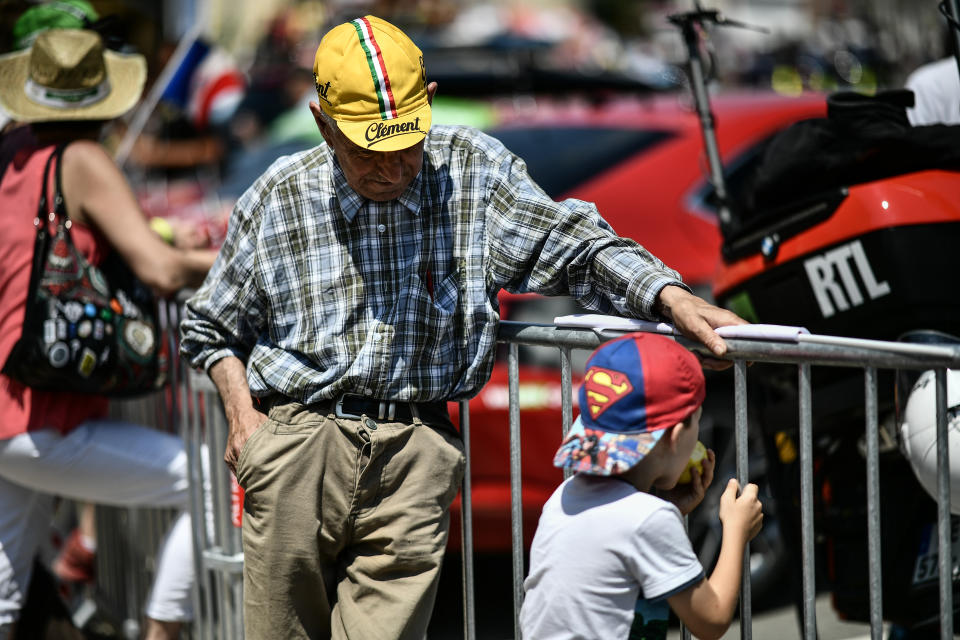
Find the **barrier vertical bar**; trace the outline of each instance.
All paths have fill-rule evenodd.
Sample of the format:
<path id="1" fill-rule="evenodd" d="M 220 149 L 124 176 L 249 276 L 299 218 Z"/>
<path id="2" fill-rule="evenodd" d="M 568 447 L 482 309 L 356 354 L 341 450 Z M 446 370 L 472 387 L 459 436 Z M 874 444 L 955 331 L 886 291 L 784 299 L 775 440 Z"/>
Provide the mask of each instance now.
<path id="1" fill-rule="evenodd" d="M 210 402 L 211 394 L 204 395 L 204 420 L 208 462 L 210 466 L 210 478 L 212 499 L 213 521 L 212 537 L 208 541 L 203 553 L 205 570 L 209 573 L 211 590 L 216 598 L 211 614 L 217 617 L 217 637 L 221 640 L 229 637 L 229 617 L 224 615 L 224 604 L 228 599 L 220 572 L 209 564 L 209 553 L 220 550 L 225 526 L 221 513 L 221 497 L 227 489 L 216 456 L 225 440 L 225 434 L 220 433 L 215 414 L 217 408 L 215 403 Z"/>
<path id="2" fill-rule="evenodd" d="M 521 637 L 519 615 L 523 600 L 523 589 L 522 585 L 524 572 L 523 552 L 522 503 L 520 431 L 519 381 L 518 344 L 510 343 L 508 354 L 510 454 L 511 504 L 514 616 L 515 639 Z"/>
<path id="3" fill-rule="evenodd" d="M 218 518 L 219 492 L 224 490 L 220 476 L 218 467 L 214 466 L 214 452 L 218 451 L 219 439 L 213 414 L 215 410 L 209 401 L 211 396 L 205 392 L 203 399 L 203 412 L 202 423 L 204 427 L 203 438 L 207 445 L 205 453 L 210 469 L 210 488 L 212 499 L 211 527 L 202 552 L 204 571 L 207 576 L 208 586 L 213 597 L 212 601 L 213 607 L 210 613 L 216 620 L 214 627 L 214 637 L 220 640 L 226 636 L 224 616 L 221 615 L 223 603 L 226 599 L 218 572 L 209 566 L 208 553 L 218 547 L 221 534 L 221 529 Z"/>
<path id="4" fill-rule="evenodd" d="M 211 594 L 206 582 L 202 559 L 202 551 L 206 544 L 206 529 L 205 474 L 203 470 L 201 430 L 191 383 L 192 371 L 177 357 L 179 340 L 177 335 L 182 308 L 176 302 L 168 301 L 165 305 L 171 357 L 170 368 L 171 374 L 170 387 L 174 400 L 171 416 L 177 426 L 176 431 L 182 438 L 188 461 L 188 491 L 192 533 L 192 546 L 194 557 L 195 586 L 193 596 L 194 618 L 192 629 L 198 640 L 212 640 L 213 634 L 211 624 Z"/>
<path id="5" fill-rule="evenodd" d="M 692 636 L 690 631 L 683 622 L 684 621 L 680 620 L 680 624 L 681 636 L 682 640 L 691 640 Z M 689 535 L 689 514 L 683 515 L 683 523 L 685 532 Z"/>
<path id="6" fill-rule="evenodd" d="M 815 599 L 816 590 L 815 583 L 813 512 L 812 430 L 811 368 L 809 364 L 800 364 L 798 382 L 799 400 L 800 479 L 801 489 L 801 543 L 803 610 L 803 633 L 805 640 L 816 640 L 817 634 Z"/>
<path id="7" fill-rule="evenodd" d="M 144 572 L 139 571 L 135 572 L 126 572 L 124 582 L 128 590 L 124 598 L 125 610 L 124 631 L 130 638 L 135 631 L 138 636 L 142 630 L 140 618 L 140 611 L 141 607 L 139 599 L 140 594 L 145 593 L 144 583 Z M 139 565 L 135 546 L 146 538 L 143 515 L 143 509 L 134 507 L 123 510 L 127 524 L 125 529 L 132 534 L 124 546 L 124 564 L 129 567 Z"/>
<path id="8" fill-rule="evenodd" d="M 202 479 L 198 489 L 198 510 L 192 513 L 203 516 L 194 525 L 195 536 L 199 532 L 200 549 L 198 559 L 204 588 L 203 601 L 207 618 L 205 628 L 209 640 L 223 638 L 224 634 L 218 630 L 218 625 L 222 624 L 218 604 L 214 600 L 219 594 L 216 588 L 213 572 L 207 569 L 205 551 L 213 546 L 215 533 L 213 526 L 214 513 L 212 488 L 206 486 L 207 479 Z M 191 420 L 194 432 L 192 436 L 196 450 L 194 454 L 199 461 L 200 469 L 209 468 L 211 445 L 203 446 L 212 428 L 209 421 L 207 406 L 211 397 L 202 390 L 209 381 L 205 374 L 190 370 L 188 377 L 190 386 Z"/>
<path id="9" fill-rule="evenodd" d="M 562 433 L 565 438 L 572 424 L 572 377 L 571 348 L 565 347 L 560 349 L 561 361 L 561 404 Z"/>
<path id="10" fill-rule="evenodd" d="M 203 551 L 209 543 L 207 529 L 203 474 L 203 460 L 202 427 L 198 405 L 198 393 L 193 389 L 192 379 L 194 374 L 187 370 L 181 378 L 183 386 L 180 410 L 182 423 L 185 431 L 184 439 L 188 458 L 188 472 L 190 476 L 190 504 L 193 535 L 194 564 L 200 596 L 196 616 L 195 630 L 199 626 L 199 640 L 214 640 L 212 591 L 208 575 L 203 566 Z"/>
<path id="11" fill-rule="evenodd" d="M 461 540 L 462 562 L 462 582 L 464 606 L 464 640 L 475 640 L 476 636 L 473 546 L 472 501 L 470 421 L 469 400 L 460 400 L 459 405 L 459 420 L 466 461 L 461 493 Z"/>
<path id="12" fill-rule="evenodd" d="M 233 473 L 225 468 L 222 456 L 225 449 L 228 430 L 225 414 L 222 410 L 218 413 L 218 421 L 221 426 L 220 430 L 224 435 L 224 440 L 222 448 L 216 452 L 218 467 L 222 469 L 230 490 L 220 496 L 224 503 L 225 507 L 218 510 L 228 522 L 222 544 L 226 557 L 224 569 L 222 571 L 225 580 L 229 586 L 230 593 L 229 606 L 232 633 L 227 637 L 231 640 L 242 640 L 244 636 L 243 616 L 242 549 L 241 528 L 236 526 L 233 521 L 233 491 L 235 480 Z"/>
<path id="13" fill-rule="evenodd" d="M 746 373 L 746 362 L 742 360 L 736 360 L 734 364 L 735 384 L 735 422 L 736 444 L 736 469 L 738 481 L 742 490 L 749 481 L 748 442 L 748 419 Z M 746 544 L 742 564 L 740 603 L 740 631 L 742 640 L 750 640 L 752 636 L 752 612 L 750 572 L 750 543 Z"/>
<path id="14" fill-rule="evenodd" d="M 229 583 L 230 579 L 215 558 L 224 556 L 228 544 L 227 540 L 232 526 L 229 515 L 229 506 L 224 503 L 230 494 L 229 471 L 219 458 L 225 450 L 227 434 L 223 411 L 218 402 L 212 400 L 214 394 L 208 394 L 205 398 L 205 423 L 207 427 L 209 465 L 213 500 L 215 539 L 205 552 L 205 564 L 213 573 L 215 595 L 220 601 L 217 607 L 222 639 L 243 638 L 242 624 L 237 623 L 235 594 Z"/>
<path id="15" fill-rule="evenodd" d="M 952 577 L 953 573 L 952 547 L 950 521 L 950 500 L 949 449 L 947 415 L 947 386 L 946 369 L 938 368 L 936 372 L 937 461 L 938 545 L 941 633 L 942 640 L 948 640 L 953 637 Z"/>
<path id="16" fill-rule="evenodd" d="M 560 349 L 561 361 L 561 408 L 562 430 L 562 439 L 566 438 L 572 424 L 572 371 L 571 354 L 572 350 L 568 347 L 563 347 Z M 563 477 L 566 479 L 572 477 L 573 471 L 566 467 L 563 471 Z"/>
<path id="17" fill-rule="evenodd" d="M 883 631 L 882 604 L 881 530 L 880 509 L 879 437 L 879 424 L 877 390 L 877 369 L 868 366 L 865 370 L 865 394 L 867 469 L 867 497 L 869 573 L 870 595 L 870 620 L 872 640 L 882 640 Z"/>

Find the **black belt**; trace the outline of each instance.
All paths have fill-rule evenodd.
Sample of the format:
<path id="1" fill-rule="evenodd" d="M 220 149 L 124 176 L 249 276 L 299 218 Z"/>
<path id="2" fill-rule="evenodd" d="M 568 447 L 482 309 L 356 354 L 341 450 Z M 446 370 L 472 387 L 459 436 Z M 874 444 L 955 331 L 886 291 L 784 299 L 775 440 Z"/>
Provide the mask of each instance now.
<path id="1" fill-rule="evenodd" d="M 337 399 L 318 402 L 313 408 L 318 411 L 332 413 L 341 418 L 358 419 L 364 416 L 382 421 L 411 422 L 415 416 L 425 423 L 448 422 L 450 420 L 446 402 L 439 401 L 418 403 L 414 402 L 397 402 L 366 398 L 361 396 L 344 395 Z"/>

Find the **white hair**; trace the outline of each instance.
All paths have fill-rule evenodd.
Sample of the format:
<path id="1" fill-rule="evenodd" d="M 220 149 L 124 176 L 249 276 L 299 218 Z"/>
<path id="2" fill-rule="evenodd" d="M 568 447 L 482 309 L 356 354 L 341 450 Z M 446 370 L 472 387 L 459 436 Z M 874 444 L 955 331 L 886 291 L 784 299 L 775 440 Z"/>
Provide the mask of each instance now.
<path id="1" fill-rule="evenodd" d="M 320 113 L 321 113 L 321 117 L 327 125 L 331 127 L 334 131 L 338 131 L 339 129 L 337 121 L 328 114 L 321 108 Z"/>

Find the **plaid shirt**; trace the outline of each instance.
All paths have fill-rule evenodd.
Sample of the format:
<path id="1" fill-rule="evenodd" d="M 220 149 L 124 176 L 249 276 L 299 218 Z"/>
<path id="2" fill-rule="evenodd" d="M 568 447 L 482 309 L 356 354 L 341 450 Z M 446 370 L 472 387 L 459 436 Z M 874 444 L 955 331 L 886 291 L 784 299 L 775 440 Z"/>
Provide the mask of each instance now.
<path id="1" fill-rule="evenodd" d="M 524 163 L 496 140 L 469 128 L 434 126 L 426 139 L 423 169 L 398 200 L 383 203 L 366 200 L 350 189 L 330 149 L 325 145 L 277 160 L 237 202 L 218 258 L 202 287 L 187 302 L 180 349 L 193 366 L 207 368 L 229 354 L 245 360 L 251 393 L 257 397 L 278 392 L 307 404 L 349 392 L 385 400 L 412 401 L 453 400 L 475 396 L 491 374 L 499 315 L 498 291 L 570 294 L 588 308 L 607 313 L 647 317 L 662 286 L 679 283 L 679 276 L 634 241 L 618 237 L 590 203 L 574 200 L 555 203 L 529 178 Z"/>

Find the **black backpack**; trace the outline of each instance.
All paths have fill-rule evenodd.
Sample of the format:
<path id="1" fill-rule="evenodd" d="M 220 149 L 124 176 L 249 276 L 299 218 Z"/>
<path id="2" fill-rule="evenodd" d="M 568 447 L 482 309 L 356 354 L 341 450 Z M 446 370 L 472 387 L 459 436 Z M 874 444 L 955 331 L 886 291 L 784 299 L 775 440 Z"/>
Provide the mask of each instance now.
<path id="1" fill-rule="evenodd" d="M 746 190 L 747 202 L 740 203 L 740 209 L 746 217 L 808 197 L 812 194 L 926 169 L 960 169 L 960 125 L 910 126 L 905 109 L 914 105 L 913 91 L 903 89 L 880 92 L 873 97 L 851 92 L 837 92 L 827 98 L 827 117 L 804 120 L 791 125 L 771 140 L 752 179 L 752 188 Z"/>

